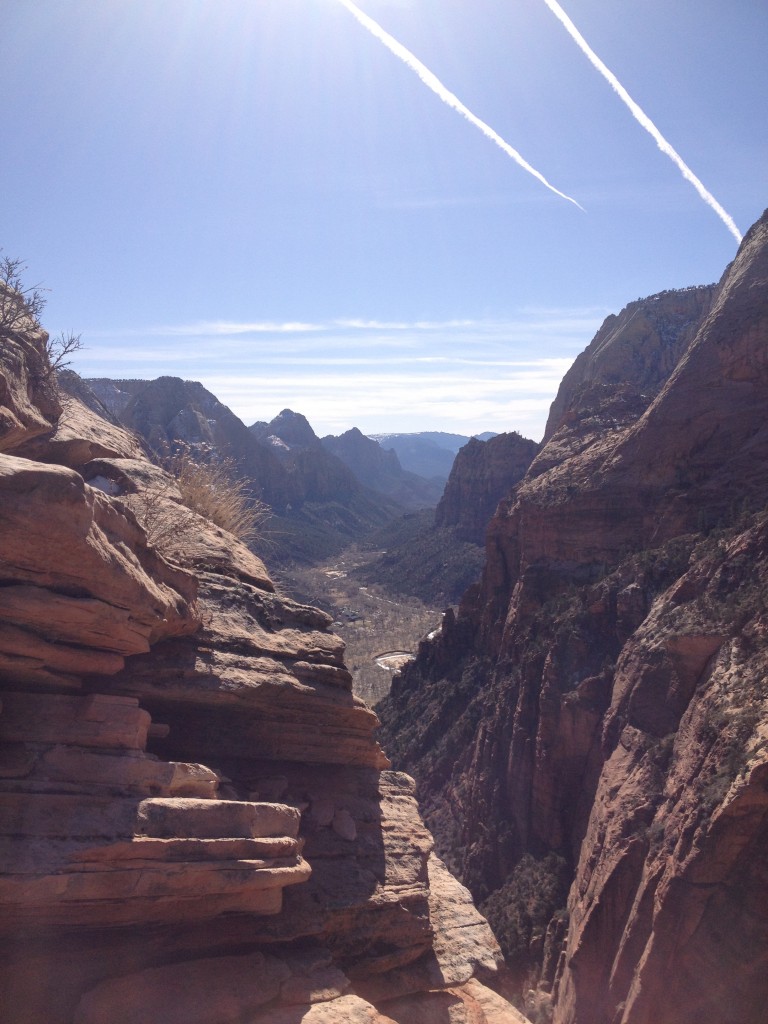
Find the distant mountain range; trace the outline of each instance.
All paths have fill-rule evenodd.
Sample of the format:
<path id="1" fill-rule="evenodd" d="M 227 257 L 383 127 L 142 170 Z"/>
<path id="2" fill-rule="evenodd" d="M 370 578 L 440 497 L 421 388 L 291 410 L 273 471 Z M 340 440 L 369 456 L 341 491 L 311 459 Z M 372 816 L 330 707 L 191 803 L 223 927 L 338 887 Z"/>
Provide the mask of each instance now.
<path id="1" fill-rule="evenodd" d="M 427 477 L 404 467 L 396 451 L 381 445 L 374 439 L 366 436 L 357 428 L 353 428 L 338 436 L 328 435 L 322 439 L 323 446 L 346 464 L 363 484 L 394 499 L 408 509 L 431 507 L 437 504 L 442 495 L 443 483 L 436 473 Z"/>
<path id="2" fill-rule="evenodd" d="M 368 435 L 385 449 L 396 453 L 403 468 L 424 478 L 438 481 L 444 486 L 450 474 L 454 459 L 459 450 L 470 441 L 470 436 L 445 432 L 423 431 L 410 433 L 385 433 Z M 483 441 L 487 440 L 495 436 L 492 431 L 471 436 Z"/>
<path id="3" fill-rule="evenodd" d="M 470 439 L 460 435 L 431 432 L 385 435 L 385 446 L 354 428 L 337 437 L 328 435 L 320 440 L 303 414 L 287 409 L 270 421 L 247 426 L 200 383 L 173 377 L 162 377 L 155 380 L 119 380 L 95 378 L 82 382 L 81 390 L 88 390 L 118 423 L 136 432 L 160 458 L 180 443 L 207 447 L 232 460 L 238 475 L 251 483 L 254 497 L 269 505 L 274 515 L 271 542 L 273 560 L 313 561 L 333 554 L 408 512 L 437 506 L 456 451 Z M 410 464 L 422 465 L 423 473 L 404 467 L 396 449 L 404 451 Z"/>

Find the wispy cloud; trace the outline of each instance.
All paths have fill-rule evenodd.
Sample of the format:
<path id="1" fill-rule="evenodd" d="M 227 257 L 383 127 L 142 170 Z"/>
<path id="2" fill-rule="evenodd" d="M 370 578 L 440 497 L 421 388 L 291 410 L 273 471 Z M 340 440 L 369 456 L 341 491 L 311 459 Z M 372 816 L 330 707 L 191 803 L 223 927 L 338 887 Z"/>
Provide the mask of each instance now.
<path id="1" fill-rule="evenodd" d="M 473 113 L 409 50 L 388 33 L 375 21 L 358 8 L 351 0 L 338 0 L 357 20 L 366 29 L 418 76 L 420 80 L 448 106 L 459 113 L 508 155 L 515 163 L 534 177 L 555 194 L 583 210 L 579 203 L 573 198 L 555 187 L 515 149 L 492 128 Z"/>
<path id="2" fill-rule="evenodd" d="M 318 344 L 331 345 L 339 341 L 347 343 L 353 338 L 356 345 L 371 345 L 383 341 L 393 344 L 407 344 L 410 337 L 414 340 L 437 335 L 448 344 L 495 337 L 509 340 L 533 333 L 561 333 L 569 330 L 582 331 L 606 316 L 609 311 L 601 307 L 585 307 L 580 309 L 538 308 L 522 309 L 515 318 L 457 318 L 438 320 L 383 320 L 360 317 L 338 317 L 316 323 L 256 321 L 201 321 L 184 324 L 166 324 L 127 328 L 98 328 L 85 331 L 88 339 L 100 342 L 124 339 L 167 339 L 156 350 L 160 352 L 178 351 L 178 343 L 186 338 L 213 339 L 217 345 L 229 346 L 227 351 L 234 351 L 251 339 L 263 347 L 274 337 L 282 352 L 297 348 L 315 350 Z M 202 348 L 185 352 L 185 358 L 205 357 L 206 349 Z M 144 348 L 132 342 L 123 351 L 135 351 L 140 358 L 144 358 Z"/>
<path id="3" fill-rule="evenodd" d="M 203 321 L 194 324 L 150 328 L 149 332 L 157 336 L 169 335 L 180 336 L 224 336 L 254 334 L 284 334 L 309 333 L 324 330 L 324 326 L 319 324 L 296 322 L 279 323 L 271 322 L 259 322 Z"/>
<path id="4" fill-rule="evenodd" d="M 607 312 L 602 309 L 552 309 L 521 309 L 509 317 L 381 320 L 363 317 L 337 317 L 312 324 L 313 331 L 246 331 L 256 321 L 239 324 L 219 318 L 191 325 L 197 333 L 188 333 L 189 325 L 163 325 L 145 330 L 84 332 L 85 349 L 78 353 L 73 367 L 85 377 L 146 378 L 169 375 L 198 380 L 246 422 L 270 419 L 286 406 L 306 414 L 319 433 L 338 433 L 354 425 L 370 432 L 391 429 L 457 429 L 470 434 L 482 429 L 519 430 L 530 437 L 541 437 L 551 401 L 568 366 L 589 341 Z M 203 333 L 204 324 L 229 324 L 230 331 Z"/>
<path id="5" fill-rule="evenodd" d="M 571 360 L 552 360 L 512 366 L 500 371 L 488 367 L 485 372 L 464 372 L 396 373 L 371 370 L 348 373 L 310 374 L 242 377 L 210 376 L 204 384 L 248 423 L 256 419 L 268 419 L 287 406 L 304 413 L 319 433 L 339 433 L 354 424 L 367 433 L 390 428 L 385 425 L 397 423 L 402 430 L 435 429 L 452 429 L 470 434 L 485 429 L 502 431 L 515 429 L 532 438 L 541 437 L 551 401 Z"/>
<path id="6" fill-rule="evenodd" d="M 449 329 L 473 327 L 481 321 L 471 320 L 424 321 L 384 321 L 357 319 L 338 319 L 332 322 L 337 326 L 356 330 L 399 330 L 435 331 Z"/>
<path id="7" fill-rule="evenodd" d="M 742 241 L 742 236 L 732 218 L 708 190 L 661 133 L 651 119 L 632 98 L 613 73 L 595 53 L 556 0 L 544 0 L 545 4 L 560 22 L 591 63 L 608 82 L 638 122 L 654 139 L 659 149 L 673 161 L 687 181 L 692 184 L 701 198 L 720 218 L 739 243 Z"/>

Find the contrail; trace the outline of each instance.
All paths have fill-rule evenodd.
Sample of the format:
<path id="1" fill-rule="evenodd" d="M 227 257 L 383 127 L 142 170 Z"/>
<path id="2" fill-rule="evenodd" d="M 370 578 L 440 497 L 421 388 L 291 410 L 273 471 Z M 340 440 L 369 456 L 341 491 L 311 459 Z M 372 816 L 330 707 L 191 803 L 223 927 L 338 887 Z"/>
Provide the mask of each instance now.
<path id="1" fill-rule="evenodd" d="M 364 13 L 350 0 L 338 0 L 357 20 L 366 29 L 414 72 L 426 86 L 430 89 L 447 105 L 458 112 L 498 146 L 520 166 L 540 181 L 546 188 L 583 210 L 580 204 L 574 199 L 556 188 L 537 170 L 533 167 L 508 143 L 489 126 L 475 115 L 451 92 L 442 83 L 415 55 L 391 36 L 376 22 Z"/>
<path id="2" fill-rule="evenodd" d="M 561 23 L 591 63 L 609 83 L 639 123 L 654 139 L 659 149 L 669 157 L 677 166 L 685 179 L 691 183 L 704 201 L 721 219 L 738 242 L 742 242 L 742 236 L 733 220 L 685 163 L 673 147 L 662 135 L 648 116 L 631 97 L 615 76 L 594 52 L 556 0 L 543 0 L 546 5 Z"/>

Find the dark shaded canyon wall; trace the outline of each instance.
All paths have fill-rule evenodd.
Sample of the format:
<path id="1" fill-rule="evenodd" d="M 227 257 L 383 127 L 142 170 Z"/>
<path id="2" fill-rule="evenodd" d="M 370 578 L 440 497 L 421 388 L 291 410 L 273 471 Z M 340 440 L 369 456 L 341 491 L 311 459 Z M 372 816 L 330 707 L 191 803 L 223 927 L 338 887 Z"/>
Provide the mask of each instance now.
<path id="1" fill-rule="evenodd" d="M 768 548 L 768 218 L 753 226 L 719 285 L 663 294 L 632 304 L 607 322 L 567 376 L 552 410 L 544 446 L 511 498 L 502 502 L 488 530 L 486 569 L 434 642 L 425 642 L 382 706 L 383 742 L 397 765 L 416 774 L 424 814 L 442 853 L 481 902 L 512 960 L 531 1012 L 550 1010 L 557 1024 L 675 1024 L 730 1020 L 759 1024 L 768 998 L 768 862 L 764 847 L 768 822 L 768 719 L 765 682 Z"/>

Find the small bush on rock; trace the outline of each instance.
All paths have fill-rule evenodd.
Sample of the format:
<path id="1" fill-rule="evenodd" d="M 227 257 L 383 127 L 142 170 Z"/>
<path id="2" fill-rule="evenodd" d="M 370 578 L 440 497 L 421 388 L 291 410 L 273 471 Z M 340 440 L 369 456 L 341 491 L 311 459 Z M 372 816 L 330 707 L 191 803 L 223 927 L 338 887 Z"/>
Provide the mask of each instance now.
<path id="1" fill-rule="evenodd" d="M 234 460 L 216 457 L 206 446 L 181 445 L 177 453 L 166 460 L 166 467 L 175 479 L 185 506 L 231 533 L 242 542 L 248 544 L 260 538 L 264 528 L 271 516 L 271 511 L 264 503 L 252 497 L 246 481 L 236 478 Z"/>
<path id="2" fill-rule="evenodd" d="M 199 516 L 222 528 L 247 545 L 263 538 L 264 529 L 271 516 L 269 507 L 249 494 L 246 481 L 236 479 L 233 460 L 219 458 L 206 446 L 179 444 L 176 452 L 162 460 L 169 477 L 166 482 L 153 485 L 127 498 L 127 502 L 145 531 L 149 543 L 163 554 L 172 557 L 182 552 L 186 540 L 199 526 Z"/>
<path id="3" fill-rule="evenodd" d="M 22 260 L 0 255 L 0 331 L 5 332 L 13 331 L 29 325 L 30 320 L 35 327 L 40 327 L 40 317 L 46 301 L 42 290 L 39 285 L 25 287 L 23 280 L 23 272 L 27 269 Z"/>

